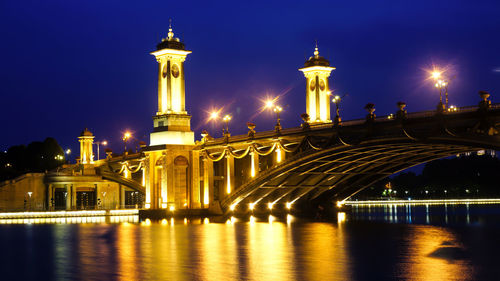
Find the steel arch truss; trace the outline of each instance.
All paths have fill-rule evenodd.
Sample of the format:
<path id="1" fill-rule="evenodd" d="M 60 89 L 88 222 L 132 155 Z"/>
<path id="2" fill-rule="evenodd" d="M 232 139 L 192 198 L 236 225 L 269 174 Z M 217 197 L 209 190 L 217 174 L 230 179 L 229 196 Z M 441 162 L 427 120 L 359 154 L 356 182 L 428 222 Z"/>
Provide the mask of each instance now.
<path id="1" fill-rule="evenodd" d="M 324 194 L 343 200 L 355 194 L 374 183 L 392 174 L 422 163 L 467 152 L 480 150 L 486 147 L 499 147 L 497 137 L 492 137 L 487 140 L 483 137 L 470 139 L 445 136 L 446 137 L 429 138 L 424 141 L 416 141 L 405 138 L 384 139 L 379 141 L 373 140 L 351 146 L 337 145 L 314 152 L 308 151 L 301 154 L 281 165 L 272 168 L 262 173 L 255 179 L 241 186 L 232 194 L 222 201 L 222 206 L 225 210 L 230 206 L 242 203 L 268 202 L 277 203 L 281 201 L 294 202 L 302 198 L 312 200 Z"/>

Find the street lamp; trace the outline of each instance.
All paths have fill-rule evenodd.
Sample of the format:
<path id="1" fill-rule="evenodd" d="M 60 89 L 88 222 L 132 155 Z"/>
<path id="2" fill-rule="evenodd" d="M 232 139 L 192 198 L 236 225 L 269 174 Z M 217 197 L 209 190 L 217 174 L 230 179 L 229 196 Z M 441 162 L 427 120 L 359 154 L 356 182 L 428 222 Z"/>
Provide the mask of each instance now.
<path id="1" fill-rule="evenodd" d="M 232 116 L 228 114 L 227 114 L 223 117 L 223 121 L 224 121 L 226 125 L 225 129 L 225 131 L 223 127 L 223 135 L 225 136 L 229 136 L 229 130 L 228 128 L 229 122 L 232 118 Z"/>
<path id="2" fill-rule="evenodd" d="M 28 207 L 31 212 L 32 207 L 32 203 L 31 201 L 32 193 L 34 193 L 30 191 L 28 192 L 27 193 L 29 197 L 29 199 L 28 206 L 30 207 Z"/>
<path id="3" fill-rule="evenodd" d="M 431 73 L 431 77 L 435 82 L 435 86 L 439 91 L 440 100 L 438 106 L 438 110 L 444 110 L 448 105 L 448 89 L 449 81 L 445 80 L 442 75 L 442 71 L 441 71 L 436 70 Z M 443 104 L 442 96 L 443 94 L 443 90 L 444 88 L 445 99 L 445 103 Z"/>
<path id="4" fill-rule="evenodd" d="M 217 110 L 213 110 L 213 111 L 209 113 L 208 122 L 212 121 L 212 128 L 214 128 L 218 119 L 219 119 L 219 114 L 220 110 L 216 111 Z M 223 135 L 225 135 L 225 131 L 223 126 Z M 207 134 L 208 136 L 208 133 Z"/>
<path id="5" fill-rule="evenodd" d="M 276 132 L 280 132 L 282 128 L 280 122 L 280 112 L 284 111 L 283 110 L 283 108 L 281 106 L 277 105 L 275 105 L 273 100 L 267 100 L 265 104 L 265 108 L 272 109 L 277 115 L 277 122 L 275 126 L 275 130 Z"/>
<path id="6" fill-rule="evenodd" d="M 131 133 L 127 131 L 127 132 L 124 133 L 123 137 L 125 152 L 127 151 L 127 143 L 128 139 L 130 139 L 132 135 L 131 134 Z"/>
<path id="7" fill-rule="evenodd" d="M 66 149 L 65 154 L 67 155 L 66 158 L 67 162 L 69 163 L 70 162 L 69 157 L 71 153 L 71 149 L 67 148 L 69 149 Z"/>
<path id="8" fill-rule="evenodd" d="M 274 107 L 273 111 L 276 112 L 277 116 L 277 122 L 275 126 L 275 131 L 277 132 L 281 131 L 282 128 L 280 122 L 280 112 L 283 110 L 282 107 L 277 105 L 277 106 Z"/>
<path id="9" fill-rule="evenodd" d="M 435 70 L 434 70 L 431 74 L 432 79 L 437 80 L 441 78 L 441 74 L 442 72 Z"/>
<path id="10" fill-rule="evenodd" d="M 103 140 L 105 141 L 96 141 L 95 143 L 97 146 L 97 160 L 101 159 L 100 158 L 100 144 L 103 144 L 101 145 L 106 146 L 108 144 L 107 141 Z"/>
<path id="11" fill-rule="evenodd" d="M 209 120 L 214 120 L 218 119 L 219 115 L 219 112 L 215 111 L 211 112 L 210 115 Z"/>
<path id="12" fill-rule="evenodd" d="M 334 121 L 334 125 L 337 126 L 341 124 L 341 120 L 339 112 L 339 108 L 341 100 L 341 97 L 337 95 L 332 99 L 333 104 L 334 102 L 336 106 L 336 115 Z"/>
<path id="13" fill-rule="evenodd" d="M 448 102 L 447 87 L 448 83 L 445 81 L 441 79 L 438 79 L 435 84 L 435 87 L 439 89 L 440 101 L 441 106 L 442 104 L 442 91 L 444 87 L 446 95 L 445 106 Z M 446 106 L 442 107 L 445 108 L 445 107 Z"/>

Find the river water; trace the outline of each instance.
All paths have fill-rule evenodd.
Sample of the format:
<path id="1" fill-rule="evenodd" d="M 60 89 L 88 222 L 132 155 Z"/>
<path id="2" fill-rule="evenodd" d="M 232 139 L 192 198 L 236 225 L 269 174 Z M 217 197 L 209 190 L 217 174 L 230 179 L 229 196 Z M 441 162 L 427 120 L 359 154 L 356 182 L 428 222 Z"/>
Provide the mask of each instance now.
<path id="1" fill-rule="evenodd" d="M 201 219 L 165 221 L 160 223 L 74 224 L 17 224 L 0 226 L 0 280 L 242 280 L 500 280 L 500 205 L 439 206 L 356 208 L 346 214 L 341 214 L 335 219 L 318 222 L 297 219 L 291 216 L 236 219 L 216 223 Z"/>

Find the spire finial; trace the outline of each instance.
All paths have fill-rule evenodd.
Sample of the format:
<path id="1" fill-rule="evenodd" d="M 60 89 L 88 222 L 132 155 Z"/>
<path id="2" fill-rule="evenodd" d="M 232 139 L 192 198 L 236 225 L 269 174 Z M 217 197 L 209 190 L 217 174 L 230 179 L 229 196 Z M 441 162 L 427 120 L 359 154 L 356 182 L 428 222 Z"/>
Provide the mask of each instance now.
<path id="1" fill-rule="evenodd" d="M 174 35 L 174 34 L 172 30 L 172 19 L 169 19 L 169 25 L 168 40 L 169 40 L 173 39 Z"/>
<path id="2" fill-rule="evenodd" d="M 317 39 L 316 41 L 314 55 L 317 57 L 319 55 L 318 46 Z"/>

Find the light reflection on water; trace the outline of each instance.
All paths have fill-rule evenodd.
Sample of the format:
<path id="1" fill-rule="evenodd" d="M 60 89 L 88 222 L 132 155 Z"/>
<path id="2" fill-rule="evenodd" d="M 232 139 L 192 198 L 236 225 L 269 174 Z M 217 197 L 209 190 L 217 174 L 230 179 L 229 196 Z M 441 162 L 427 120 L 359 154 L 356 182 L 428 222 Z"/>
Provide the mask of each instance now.
<path id="1" fill-rule="evenodd" d="M 419 231 L 413 232 L 406 240 L 408 244 L 407 252 L 403 256 L 405 257 L 400 265 L 402 279 L 429 280 L 439 279 L 443 280 L 472 279 L 472 268 L 469 261 L 462 259 L 461 255 L 465 250 L 455 236 L 450 232 L 438 227 L 431 228 L 423 226 L 418 226 Z"/>
<path id="2" fill-rule="evenodd" d="M 370 209 L 371 214 L 362 214 L 359 209 L 351 214 L 339 213 L 336 219 L 329 222 L 313 222 L 301 220 L 289 215 L 282 217 L 271 217 L 229 218 L 228 223 L 214 223 L 204 219 L 178 220 L 172 219 L 164 222 L 105 224 L 0 225 L 0 247 L 6 254 L 0 255 L 0 270 L 9 274 L 6 279 L 27 280 L 55 279 L 120 280 L 317 280 L 467 280 L 482 277 L 497 276 L 497 266 L 488 266 L 489 256 L 494 262 L 498 249 L 494 240 L 500 233 L 498 228 L 488 229 L 489 235 L 483 235 L 484 229 L 475 227 L 452 228 L 438 225 L 424 225 L 429 215 L 431 223 L 435 221 L 432 207 L 428 216 L 420 210 L 401 208 Z M 457 210 L 447 209 L 451 221 Z M 380 219 L 391 223 L 368 221 L 368 217 L 373 220 Z M 423 224 L 407 224 L 413 220 L 421 221 Z M 470 213 L 469 217 L 473 222 L 477 217 Z M 467 222 L 467 214 L 463 213 L 463 220 Z"/>
<path id="3" fill-rule="evenodd" d="M 443 205 L 433 205 L 425 204 L 421 205 L 401 204 L 388 204 L 375 206 L 367 205 L 363 206 L 355 205 L 351 207 L 352 219 L 356 220 L 381 221 L 392 223 L 414 223 L 423 224 L 454 225 L 461 224 L 470 225 L 481 224 L 485 223 L 485 219 L 489 222 L 500 225 L 500 206 L 495 204 L 489 204 L 473 205 L 469 204 L 455 205 L 441 204 Z"/>

